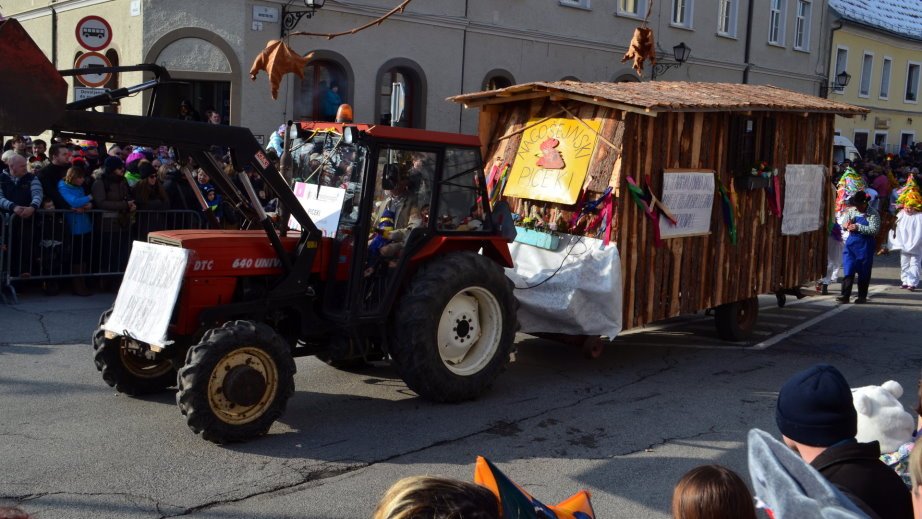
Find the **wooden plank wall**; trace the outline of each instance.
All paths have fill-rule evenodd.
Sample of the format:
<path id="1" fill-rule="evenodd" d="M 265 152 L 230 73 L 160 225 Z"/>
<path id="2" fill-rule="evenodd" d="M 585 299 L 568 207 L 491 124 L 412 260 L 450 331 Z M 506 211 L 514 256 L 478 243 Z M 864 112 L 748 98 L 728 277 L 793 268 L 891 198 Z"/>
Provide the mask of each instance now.
<path id="1" fill-rule="evenodd" d="M 738 242 L 735 246 L 730 243 L 719 196 L 715 196 L 710 235 L 665 240 L 665 247 L 655 248 L 650 220 L 628 197 L 624 176 L 649 179 L 654 193 L 661 196 L 664 168 L 715 169 L 718 180 L 730 191 L 733 177 L 727 166 L 730 112 L 670 112 L 651 117 L 589 104 L 577 105 L 578 111 L 568 107 L 584 119 L 603 117 L 601 134 L 623 148 L 620 154 L 599 139 L 590 168 L 589 197 L 596 198 L 610 182 L 615 188 L 616 202 L 615 235 L 622 261 L 624 329 L 800 285 L 821 278 L 826 268 L 826 228 L 796 236 L 780 236 L 781 220 L 771 215 L 765 202 L 766 190 L 735 190 Z M 834 115 L 775 113 L 775 149 L 772 157 L 761 157 L 782 171 L 787 163 L 831 165 Z M 485 163 L 514 161 L 522 133 L 503 140 L 497 138 L 522 129 L 531 116 L 549 116 L 559 111 L 558 103 L 536 100 L 489 107 L 489 124 L 481 124 L 481 138 L 486 144 Z M 831 214 L 832 191 L 827 189 L 822 215 Z M 547 204 L 561 210 L 567 219 L 578 208 Z M 516 213 L 524 206 L 520 200 L 508 199 Z"/>

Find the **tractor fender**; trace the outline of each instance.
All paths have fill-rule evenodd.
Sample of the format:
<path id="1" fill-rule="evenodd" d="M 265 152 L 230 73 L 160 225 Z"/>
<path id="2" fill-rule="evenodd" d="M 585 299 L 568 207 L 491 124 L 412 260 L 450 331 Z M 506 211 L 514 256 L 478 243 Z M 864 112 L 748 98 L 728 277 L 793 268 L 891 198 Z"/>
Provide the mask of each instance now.
<path id="1" fill-rule="evenodd" d="M 501 236 L 448 236 L 440 235 L 432 238 L 417 252 L 413 256 L 411 260 L 412 264 L 419 264 L 428 260 L 435 256 L 454 252 L 465 251 L 477 252 L 482 250 L 482 255 L 494 261 L 504 268 L 513 268 L 514 265 L 507 241 Z"/>

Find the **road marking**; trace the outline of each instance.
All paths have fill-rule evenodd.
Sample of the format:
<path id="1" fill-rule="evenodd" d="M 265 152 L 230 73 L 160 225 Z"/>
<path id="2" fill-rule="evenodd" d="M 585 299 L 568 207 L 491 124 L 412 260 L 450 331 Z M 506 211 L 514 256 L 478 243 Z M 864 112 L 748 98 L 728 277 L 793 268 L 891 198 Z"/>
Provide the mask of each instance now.
<path id="1" fill-rule="evenodd" d="M 764 350 L 791 336 L 840 313 L 854 306 L 853 304 L 842 304 L 835 302 L 834 297 L 826 296 L 813 296 L 789 303 L 785 308 L 799 304 L 810 302 L 820 306 L 833 307 L 827 311 L 786 331 L 754 345 L 737 345 L 738 343 L 728 342 L 721 344 L 710 345 L 706 344 L 686 344 L 682 345 L 668 344 L 642 344 L 643 347 L 657 346 L 690 349 L 748 350 Z M 710 318 L 700 315 L 693 315 L 688 318 L 669 323 L 636 328 L 621 333 L 618 337 L 645 332 L 661 332 L 682 325 L 694 324 Z M 869 288 L 869 296 L 884 291 L 892 285 L 875 285 Z M 760 306 L 760 310 L 769 307 L 774 305 Z M 630 344 L 625 342 L 618 347 L 624 347 Z"/>
<path id="2" fill-rule="evenodd" d="M 786 331 L 771 338 L 748 348 L 754 350 L 764 350 L 785 339 L 802 331 L 807 328 L 847 310 L 855 305 L 852 304 L 841 304 L 837 303 L 837 306 L 828 311 L 821 314 Z M 889 285 L 877 285 L 869 290 L 869 295 L 878 293 L 889 287 Z"/>

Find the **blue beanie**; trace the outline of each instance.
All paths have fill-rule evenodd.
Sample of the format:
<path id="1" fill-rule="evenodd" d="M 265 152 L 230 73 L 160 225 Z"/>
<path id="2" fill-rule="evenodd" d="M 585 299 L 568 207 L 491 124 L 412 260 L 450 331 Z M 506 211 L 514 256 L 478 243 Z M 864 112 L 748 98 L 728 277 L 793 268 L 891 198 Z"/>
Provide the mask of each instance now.
<path id="1" fill-rule="evenodd" d="M 776 409 L 776 422 L 781 434 L 797 442 L 814 447 L 827 447 L 843 440 L 855 438 L 857 431 L 857 413 L 854 407 L 850 387 L 842 374 L 834 366 L 822 364 L 796 374 L 783 385 L 779 393 Z"/>

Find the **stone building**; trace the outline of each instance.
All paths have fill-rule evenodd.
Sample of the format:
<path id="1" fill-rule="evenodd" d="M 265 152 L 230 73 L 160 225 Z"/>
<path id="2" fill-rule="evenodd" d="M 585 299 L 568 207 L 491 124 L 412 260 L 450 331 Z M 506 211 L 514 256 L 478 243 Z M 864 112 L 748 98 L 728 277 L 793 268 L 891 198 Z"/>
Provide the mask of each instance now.
<path id="1" fill-rule="evenodd" d="M 673 48 L 683 42 L 690 53 L 684 65 L 659 69 L 658 79 L 768 84 L 814 94 L 825 79 L 828 56 L 828 11 L 823 0 L 659 0 L 648 14 L 648 0 L 412 0 L 406 11 L 355 35 L 333 38 L 292 36 L 289 43 L 299 53 L 315 52 L 302 80 L 290 75 L 283 80 L 278 101 L 272 100 L 264 73 L 254 82 L 248 78 L 249 65 L 269 40 L 280 38 L 286 13 L 305 9 L 305 0 L 4 0 L 4 15 L 17 17 L 59 69 L 71 68 L 84 50 L 75 39 L 76 24 L 87 15 L 99 15 L 111 25 L 112 42 L 100 52 L 112 62 L 124 65 L 151 62 L 165 65 L 181 84 L 166 85 L 158 96 L 159 111 L 167 116 L 177 112 L 180 100 L 187 98 L 198 112 L 214 108 L 230 123 L 251 127 L 256 134 L 266 135 L 286 119 L 319 117 L 321 95 L 335 83 L 343 100 L 354 105 L 356 121 L 387 122 L 390 118 L 391 83 L 401 82 L 406 93 L 405 113 L 399 124 L 436 130 L 475 132 L 477 115 L 445 100 L 450 95 L 537 80 L 640 81 L 628 63 L 619 63 L 635 28 L 646 19 L 655 32 L 661 61 L 674 64 Z M 370 22 L 398 4 L 399 0 L 329 0 L 309 18 L 303 17 L 293 30 L 328 33 L 347 30 Z M 142 113 L 149 93 L 122 101 L 118 109 L 125 113 Z M 104 86 L 113 87 L 141 83 L 142 73 L 122 73 Z M 652 79 L 649 65 L 642 81 Z"/>

